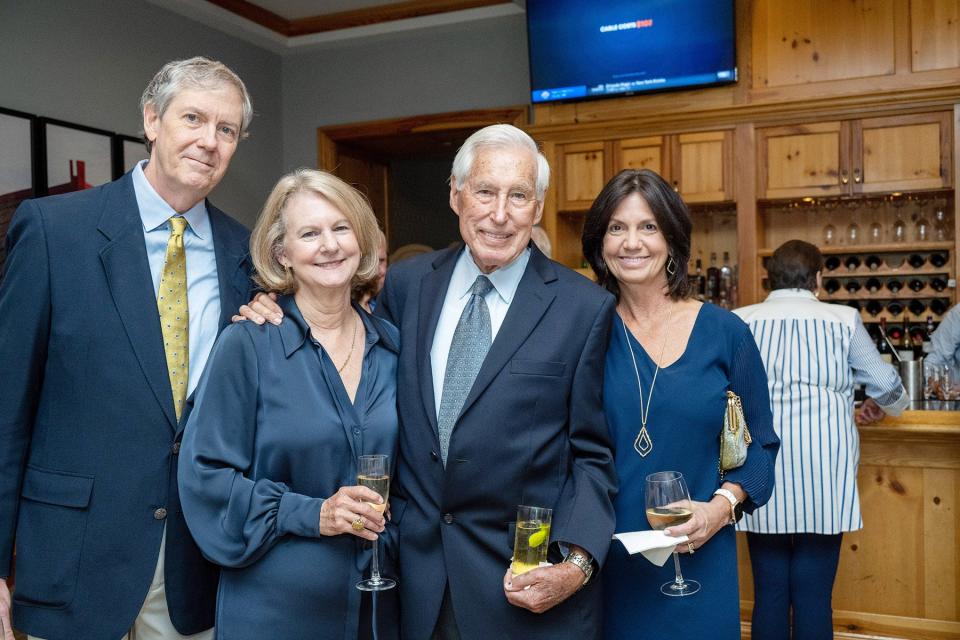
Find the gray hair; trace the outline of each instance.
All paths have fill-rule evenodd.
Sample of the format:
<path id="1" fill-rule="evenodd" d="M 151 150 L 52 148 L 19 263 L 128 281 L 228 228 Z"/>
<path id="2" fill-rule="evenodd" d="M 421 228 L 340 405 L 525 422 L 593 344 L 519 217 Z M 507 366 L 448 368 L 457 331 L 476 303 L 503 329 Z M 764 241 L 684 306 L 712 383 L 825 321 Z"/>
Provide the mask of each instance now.
<path id="1" fill-rule="evenodd" d="M 538 148 L 536 143 L 527 133 L 516 127 L 508 124 L 495 124 L 483 128 L 471 134 L 459 149 L 453 163 L 451 179 L 455 182 L 456 189 L 460 189 L 470 175 L 478 150 L 482 148 L 517 148 L 529 150 L 536 159 L 537 172 L 536 181 L 536 199 L 542 203 L 544 195 L 549 184 L 550 172 L 548 161 Z"/>
<path id="2" fill-rule="evenodd" d="M 179 92 L 185 88 L 208 89 L 221 86 L 225 84 L 234 87 L 241 95 L 243 111 L 239 135 L 240 140 L 247 136 L 248 129 L 253 117 L 253 109 L 250 97 L 244 84 L 237 74 L 221 62 L 200 56 L 168 62 L 160 69 L 147 86 L 141 97 L 140 104 L 141 114 L 148 104 L 153 107 L 158 116 L 162 118 L 170 104 Z M 152 141 L 146 140 L 148 152 L 152 150 Z"/>

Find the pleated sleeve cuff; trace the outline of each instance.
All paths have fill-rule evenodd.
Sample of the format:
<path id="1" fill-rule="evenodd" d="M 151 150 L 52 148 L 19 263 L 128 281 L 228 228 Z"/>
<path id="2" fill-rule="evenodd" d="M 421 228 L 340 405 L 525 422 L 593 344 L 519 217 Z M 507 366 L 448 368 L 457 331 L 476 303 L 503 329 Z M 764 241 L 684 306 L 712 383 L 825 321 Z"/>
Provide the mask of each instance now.
<path id="1" fill-rule="evenodd" d="M 315 538 L 320 537 L 319 524 L 319 517 L 323 499 L 314 498 L 288 491 L 281 496 L 277 517 L 278 533 Z"/>

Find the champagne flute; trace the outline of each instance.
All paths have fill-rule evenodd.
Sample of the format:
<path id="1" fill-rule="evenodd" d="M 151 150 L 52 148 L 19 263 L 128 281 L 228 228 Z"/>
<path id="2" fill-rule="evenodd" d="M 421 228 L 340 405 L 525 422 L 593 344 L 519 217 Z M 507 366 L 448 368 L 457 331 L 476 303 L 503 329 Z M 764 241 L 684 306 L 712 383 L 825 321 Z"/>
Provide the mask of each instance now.
<path id="1" fill-rule="evenodd" d="M 386 510 L 389 493 L 390 478 L 389 473 L 389 455 L 361 455 L 358 460 L 358 485 L 370 488 L 382 497 L 383 502 L 379 504 L 367 502 L 370 507 L 382 513 Z M 396 587 L 396 581 L 388 578 L 382 578 L 379 571 L 378 546 L 379 538 L 373 541 L 371 577 L 357 582 L 356 587 L 362 591 L 380 591 Z"/>
<path id="2" fill-rule="evenodd" d="M 667 471 L 651 474 L 646 477 L 646 513 L 649 524 L 654 530 L 660 530 L 687 522 L 693 516 L 693 509 L 685 479 L 681 473 L 673 471 Z M 684 580 L 680 568 L 678 553 L 674 550 L 675 580 L 661 584 L 660 592 L 668 596 L 687 596 L 697 593 L 700 589 L 700 584 L 694 580 Z"/>

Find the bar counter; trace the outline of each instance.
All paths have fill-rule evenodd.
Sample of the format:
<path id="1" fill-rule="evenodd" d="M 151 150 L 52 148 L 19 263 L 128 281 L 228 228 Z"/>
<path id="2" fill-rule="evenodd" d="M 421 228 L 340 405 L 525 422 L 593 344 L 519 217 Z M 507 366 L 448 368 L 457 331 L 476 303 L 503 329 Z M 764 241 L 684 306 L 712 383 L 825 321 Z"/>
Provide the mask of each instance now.
<path id="1" fill-rule="evenodd" d="M 912 638 L 929 639 L 960 638 L 960 409 L 960 402 L 914 403 L 915 409 L 860 428 L 861 452 L 858 478 L 864 529 L 844 535 L 840 563 L 833 594 L 835 638 Z M 740 533 L 738 539 L 743 637 L 750 637 L 749 620 L 754 598 L 745 534 Z"/>

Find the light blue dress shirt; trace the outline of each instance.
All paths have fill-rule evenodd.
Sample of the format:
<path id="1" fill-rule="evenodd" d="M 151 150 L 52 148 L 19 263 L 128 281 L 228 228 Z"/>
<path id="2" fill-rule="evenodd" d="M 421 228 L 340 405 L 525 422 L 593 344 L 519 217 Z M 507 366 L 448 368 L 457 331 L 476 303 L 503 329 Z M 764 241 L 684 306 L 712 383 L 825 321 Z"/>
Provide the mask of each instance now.
<path id="1" fill-rule="evenodd" d="M 189 376 L 187 394 L 191 394 L 197 385 L 218 333 L 221 309 L 218 276 L 213 235 L 205 202 L 202 200 L 182 215 L 189 222 L 184 237 L 189 315 Z M 133 170 L 132 179 L 143 228 L 146 248 L 155 294 L 158 294 L 170 233 L 168 218 L 178 214 L 156 191 L 146 178 L 143 169 L 148 161 L 141 161 Z"/>
<path id="2" fill-rule="evenodd" d="M 931 337 L 931 349 L 926 358 L 926 363 L 930 365 L 950 365 L 955 369 L 960 368 L 960 304 L 953 307 L 944 317 Z"/>
<path id="3" fill-rule="evenodd" d="M 458 258 L 448 286 L 431 349 L 431 360 L 435 405 L 439 417 L 439 411 L 447 361 L 455 330 L 468 301 L 471 288 L 479 275 L 483 275 L 474 260 L 467 245 Z M 494 287 L 485 297 L 491 320 L 491 344 L 493 343 L 503 322 L 529 261 L 530 250 L 526 249 L 511 263 L 494 271 L 487 275 Z"/>

